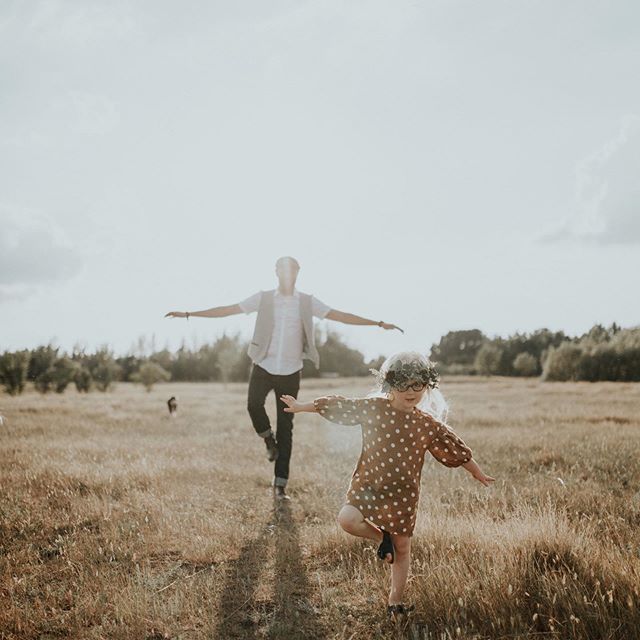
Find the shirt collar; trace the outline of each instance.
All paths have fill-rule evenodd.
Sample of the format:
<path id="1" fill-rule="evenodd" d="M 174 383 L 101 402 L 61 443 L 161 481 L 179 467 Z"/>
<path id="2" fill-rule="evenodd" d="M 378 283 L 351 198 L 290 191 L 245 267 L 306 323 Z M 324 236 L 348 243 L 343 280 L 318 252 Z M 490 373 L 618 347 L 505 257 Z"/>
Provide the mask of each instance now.
<path id="1" fill-rule="evenodd" d="M 275 290 L 275 294 L 274 295 L 278 297 L 285 297 L 280 291 L 277 287 Z M 299 298 L 299 293 L 297 289 L 298 288 L 294 288 L 293 298 Z"/>

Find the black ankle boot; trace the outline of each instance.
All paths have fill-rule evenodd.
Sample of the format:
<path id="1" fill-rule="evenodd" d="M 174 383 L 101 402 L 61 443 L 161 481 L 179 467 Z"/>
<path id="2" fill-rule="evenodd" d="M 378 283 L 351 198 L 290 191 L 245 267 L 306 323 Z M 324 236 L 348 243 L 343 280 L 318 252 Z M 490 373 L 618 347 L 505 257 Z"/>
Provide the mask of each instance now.
<path id="1" fill-rule="evenodd" d="M 264 439 L 267 450 L 267 457 L 270 462 L 274 461 L 278 458 L 279 452 L 276 441 L 272 435 L 265 438 Z"/>
<path id="2" fill-rule="evenodd" d="M 290 496 L 286 493 L 285 488 L 281 486 L 274 486 L 273 490 L 274 492 L 274 498 L 278 500 L 290 500 Z"/>

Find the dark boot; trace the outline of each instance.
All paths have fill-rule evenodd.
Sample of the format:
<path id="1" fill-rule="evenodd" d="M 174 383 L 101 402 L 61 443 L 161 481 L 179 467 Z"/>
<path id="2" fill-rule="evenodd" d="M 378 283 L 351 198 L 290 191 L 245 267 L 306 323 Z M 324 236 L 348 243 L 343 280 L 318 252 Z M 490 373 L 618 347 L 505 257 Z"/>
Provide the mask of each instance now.
<path id="1" fill-rule="evenodd" d="M 278 500 L 290 500 L 290 496 L 286 494 L 285 487 L 279 486 L 274 486 L 274 498 Z"/>
<path id="2" fill-rule="evenodd" d="M 278 458 L 279 452 L 276 442 L 272 434 L 264 439 L 267 450 L 267 457 L 270 462 L 274 461 Z"/>

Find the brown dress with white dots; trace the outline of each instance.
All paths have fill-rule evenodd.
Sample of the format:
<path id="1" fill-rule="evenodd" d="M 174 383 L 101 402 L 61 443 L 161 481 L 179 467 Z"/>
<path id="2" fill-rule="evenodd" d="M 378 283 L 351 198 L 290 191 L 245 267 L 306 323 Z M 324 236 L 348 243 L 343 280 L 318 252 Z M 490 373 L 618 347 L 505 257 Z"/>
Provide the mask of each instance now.
<path id="1" fill-rule="evenodd" d="M 444 424 L 426 413 L 414 408 L 410 413 L 392 408 L 390 401 L 384 398 L 347 398 L 340 396 L 328 396 L 313 400 L 317 412 L 329 421 L 345 425 L 362 425 L 362 451 L 353 474 L 346 498 L 346 503 L 356 507 L 365 518 L 381 529 L 403 536 L 412 536 L 415 524 L 419 493 L 421 472 L 426 451 L 430 452 L 437 461 L 448 467 L 457 467 L 472 459 L 472 452 L 459 437 Z"/>

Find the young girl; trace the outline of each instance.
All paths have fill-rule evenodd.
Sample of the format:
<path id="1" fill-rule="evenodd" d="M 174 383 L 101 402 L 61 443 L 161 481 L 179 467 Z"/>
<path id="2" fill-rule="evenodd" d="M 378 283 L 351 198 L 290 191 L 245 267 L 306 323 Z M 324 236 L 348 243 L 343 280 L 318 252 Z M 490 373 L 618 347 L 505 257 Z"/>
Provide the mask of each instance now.
<path id="1" fill-rule="evenodd" d="M 340 396 L 320 397 L 309 403 L 303 403 L 288 395 L 281 396 L 288 412 L 315 412 L 332 422 L 347 425 L 362 425 L 362 450 L 351 480 L 344 505 L 338 515 L 338 523 L 347 533 L 372 540 L 379 544 L 377 556 L 391 564 L 391 583 L 387 611 L 390 618 L 397 620 L 413 609 L 402 602 L 410 564 L 410 545 L 415 523 L 424 455 L 428 450 L 438 462 L 448 467 L 462 466 L 477 480 L 487 487 L 495 479 L 484 474 L 472 457 L 472 452 L 458 436 L 439 420 L 446 406 L 438 390 L 439 376 L 432 363 L 419 353 L 405 352 L 389 357 L 378 371 L 370 370 L 377 376 L 377 389 L 366 398 L 347 398 Z"/>

